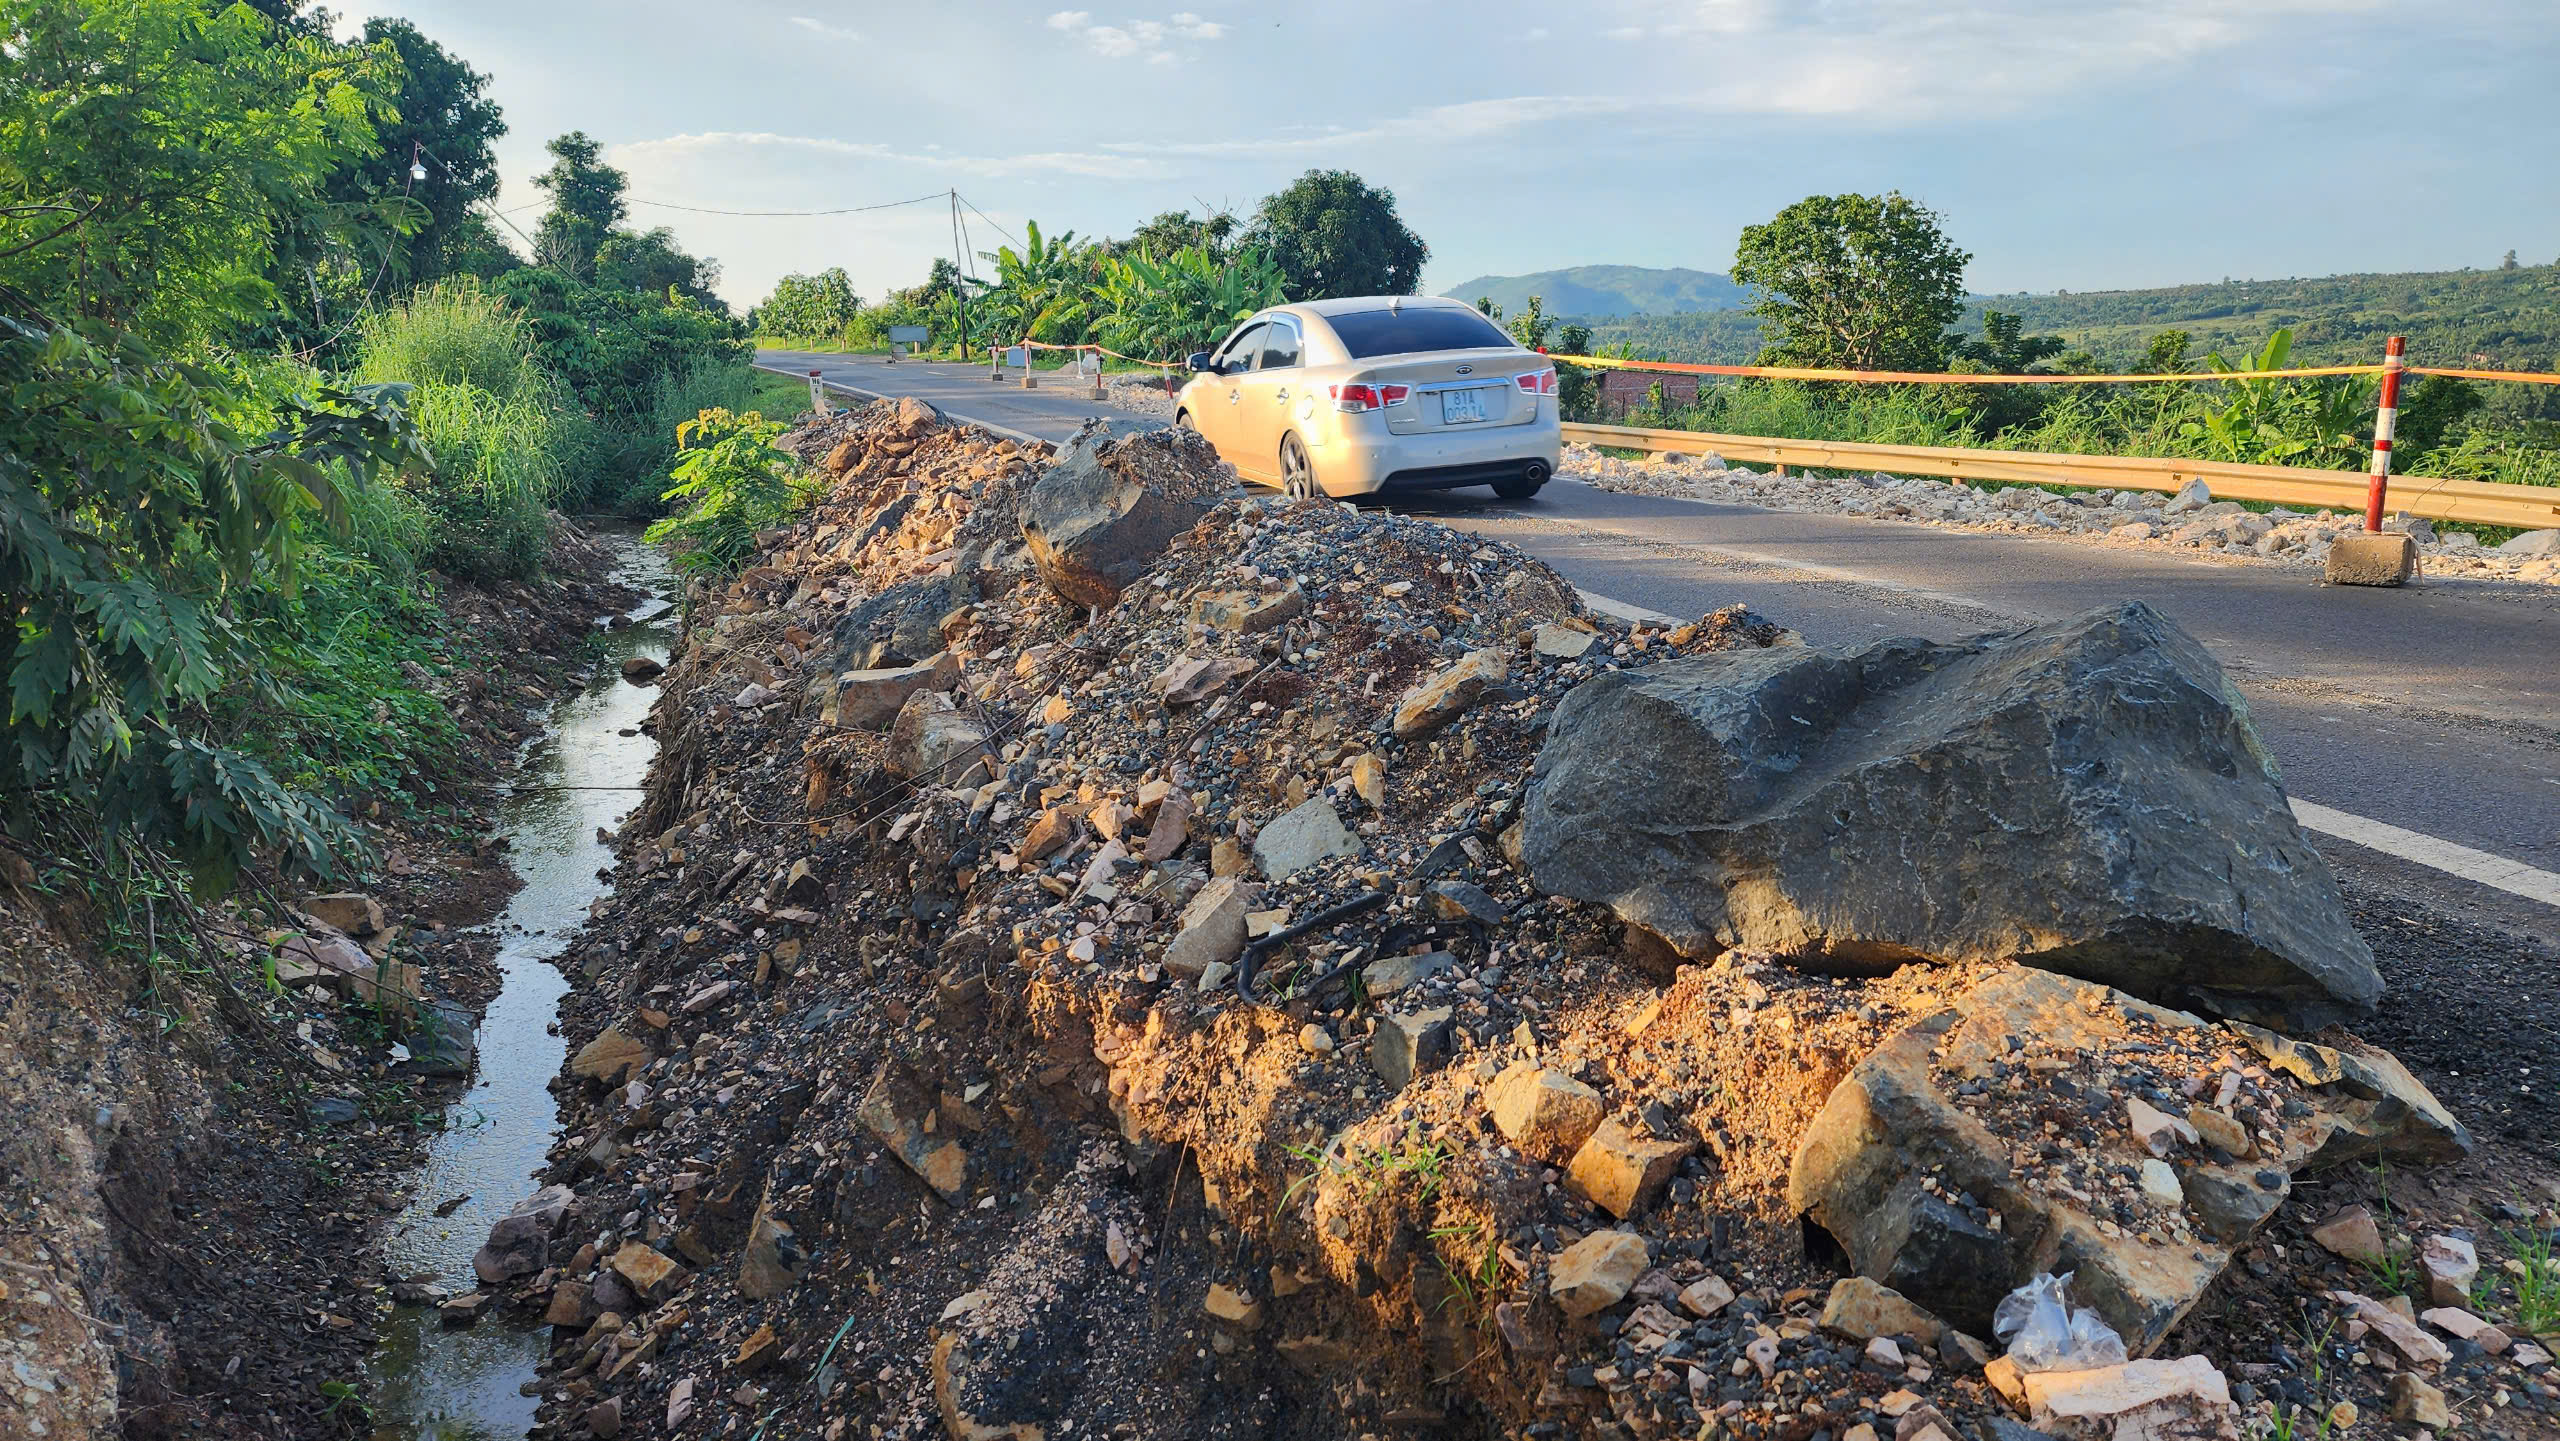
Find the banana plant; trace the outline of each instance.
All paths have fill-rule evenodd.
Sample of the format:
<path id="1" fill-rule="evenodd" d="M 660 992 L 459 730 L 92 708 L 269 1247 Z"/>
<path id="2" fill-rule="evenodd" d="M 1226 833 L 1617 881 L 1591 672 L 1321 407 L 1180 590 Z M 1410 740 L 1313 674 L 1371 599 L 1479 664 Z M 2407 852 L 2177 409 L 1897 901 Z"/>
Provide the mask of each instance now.
<path id="1" fill-rule="evenodd" d="M 1091 300 L 1097 257 L 1093 245 L 1078 245 L 1072 231 L 1060 232 L 1055 238 L 1045 238 L 1036 222 L 1025 222 L 1026 245 L 1020 252 L 1008 246 L 980 255 L 996 265 L 996 283 L 983 300 L 989 317 L 1001 323 L 997 332 L 1009 338 L 1025 338 L 1052 343 L 1073 343 L 1085 339 L 1092 311 Z"/>
<path id="2" fill-rule="evenodd" d="M 2196 417 L 2180 423 L 2180 435 L 2208 451 L 2209 458 L 2244 463 L 2317 466 L 2351 464 L 2363 454 L 2362 429 L 2373 403 L 2371 387 L 2355 377 L 2251 378 L 2288 367 L 2292 337 L 2289 328 L 2274 331 L 2258 354 L 2244 354 L 2236 365 L 2215 351 L 2204 358 L 2209 368 L 2235 382 L 2221 401 L 2201 400 Z"/>

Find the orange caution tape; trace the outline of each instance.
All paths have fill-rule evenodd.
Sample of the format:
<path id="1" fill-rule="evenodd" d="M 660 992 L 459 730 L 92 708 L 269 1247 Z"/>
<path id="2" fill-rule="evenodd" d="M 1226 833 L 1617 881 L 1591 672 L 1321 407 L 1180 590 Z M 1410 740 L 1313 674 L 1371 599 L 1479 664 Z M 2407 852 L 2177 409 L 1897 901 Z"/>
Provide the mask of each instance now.
<path id="1" fill-rule="evenodd" d="M 2560 373 L 2524 372 L 2409 366 L 2403 373 L 2415 375 L 2428 375 L 2496 381 L 2511 381 L 2539 384 L 2560 384 Z"/>
<path id="2" fill-rule="evenodd" d="M 1871 383 L 1960 384 L 2055 384 L 2187 382 L 2377 374 L 2385 368 L 2379 364 L 2299 368 L 2266 371 L 2093 375 L 2061 374 L 1982 374 L 1856 370 L 1770 366 L 1696 364 L 1573 355 L 1551 355 L 1551 360 L 1608 368 L 1710 375 Z"/>

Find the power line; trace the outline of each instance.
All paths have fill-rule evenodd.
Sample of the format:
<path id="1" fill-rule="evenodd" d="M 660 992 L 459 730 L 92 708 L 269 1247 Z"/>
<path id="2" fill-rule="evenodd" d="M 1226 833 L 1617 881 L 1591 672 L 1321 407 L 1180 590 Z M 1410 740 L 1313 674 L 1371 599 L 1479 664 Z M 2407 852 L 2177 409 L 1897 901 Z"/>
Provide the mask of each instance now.
<path id="1" fill-rule="evenodd" d="M 958 197 L 959 201 L 1007 239 L 1012 241 L 1018 246 L 1022 244 L 1020 240 L 964 197 Z"/>
<path id="2" fill-rule="evenodd" d="M 758 218 L 803 218 L 835 216 L 889 209 L 945 198 L 944 193 L 938 192 L 905 200 L 860 206 L 815 210 L 736 210 L 705 207 L 631 197 L 625 197 L 631 203 L 700 214 Z"/>

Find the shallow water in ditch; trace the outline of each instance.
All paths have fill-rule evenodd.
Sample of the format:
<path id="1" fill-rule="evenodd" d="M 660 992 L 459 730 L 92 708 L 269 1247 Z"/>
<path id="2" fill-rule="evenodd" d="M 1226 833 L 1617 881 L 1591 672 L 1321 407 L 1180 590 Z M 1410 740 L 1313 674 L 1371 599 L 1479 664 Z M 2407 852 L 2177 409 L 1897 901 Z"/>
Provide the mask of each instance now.
<path id="1" fill-rule="evenodd" d="M 568 981 L 549 963 L 585 919 L 613 857 L 596 835 L 617 825 L 634 806 L 656 742 L 637 730 L 657 692 L 622 681 L 619 664 L 633 654 L 664 660 L 675 618 L 606 634 L 606 657 L 584 692 L 559 704 L 547 735 L 533 744 L 499 818 L 523 886 L 497 924 L 502 987 L 480 1024 L 478 1069 L 468 1090 L 448 1108 L 445 1129 L 431 1142 L 412 1203 L 395 1222 L 385 1250 L 390 1275 L 422 1276 L 457 1295 L 475 1288 L 471 1259 L 492 1224 L 534 1191 L 558 1122 L 548 1083 L 563 1063 L 563 1042 L 549 1031 Z M 470 1329 L 445 1329 L 431 1307 L 397 1307 L 369 1364 L 379 1393 L 374 1441 L 516 1441 L 535 1419 L 536 1398 L 521 1393 L 545 1353 L 546 1331 L 531 1320 L 493 1311 Z M 632 615 L 660 610 L 673 587 L 661 555 L 628 533 L 607 534 L 622 556 L 617 579 L 649 593 Z M 470 1198 L 441 1218 L 435 1208 L 466 1194 Z"/>

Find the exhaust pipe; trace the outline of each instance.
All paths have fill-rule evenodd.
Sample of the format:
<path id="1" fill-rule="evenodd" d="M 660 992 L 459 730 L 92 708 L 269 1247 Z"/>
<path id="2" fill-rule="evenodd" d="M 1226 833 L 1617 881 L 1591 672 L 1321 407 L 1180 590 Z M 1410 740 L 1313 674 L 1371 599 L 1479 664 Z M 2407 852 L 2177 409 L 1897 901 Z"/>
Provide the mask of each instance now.
<path id="1" fill-rule="evenodd" d="M 1524 465 L 1523 479 L 1533 485 L 1542 485 L 1550 478 L 1551 468 L 1548 463 L 1542 460 L 1531 460 Z"/>

